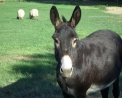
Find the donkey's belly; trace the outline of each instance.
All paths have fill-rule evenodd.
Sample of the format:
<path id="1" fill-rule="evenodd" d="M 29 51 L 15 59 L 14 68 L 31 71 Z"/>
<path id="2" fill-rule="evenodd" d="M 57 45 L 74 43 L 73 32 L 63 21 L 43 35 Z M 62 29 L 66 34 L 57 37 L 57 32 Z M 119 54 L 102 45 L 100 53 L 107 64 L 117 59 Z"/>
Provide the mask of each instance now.
<path id="1" fill-rule="evenodd" d="M 107 88 L 105 87 L 109 87 L 116 79 L 114 80 L 108 84 L 102 85 L 92 84 L 88 90 L 87 90 L 86 94 L 93 93 L 101 90 Z"/>
<path id="2" fill-rule="evenodd" d="M 116 79 L 114 80 L 108 84 L 104 85 L 102 85 L 92 84 L 88 90 L 86 91 L 86 95 L 88 95 L 88 94 L 96 92 L 101 90 L 104 89 L 112 84 Z M 68 91 L 67 93 L 72 95 L 75 96 L 75 89 L 71 88 L 73 89 L 67 87 Z M 81 91 L 81 93 L 82 93 L 82 92 Z"/>

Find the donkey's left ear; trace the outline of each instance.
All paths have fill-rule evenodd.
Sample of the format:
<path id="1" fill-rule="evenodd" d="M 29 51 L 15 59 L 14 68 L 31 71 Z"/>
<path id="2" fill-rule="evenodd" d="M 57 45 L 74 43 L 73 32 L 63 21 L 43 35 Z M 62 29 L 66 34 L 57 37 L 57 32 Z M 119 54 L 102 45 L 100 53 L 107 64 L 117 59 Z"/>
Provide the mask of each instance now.
<path id="1" fill-rule="evenodd" d="M 79 6 L 76 6 L 72 14 L 71 18 L 69 22 L 71 27 L 74 28 L 75 28 L 78 23 L 79 23 L 81 16 L 81 10 Z"/>

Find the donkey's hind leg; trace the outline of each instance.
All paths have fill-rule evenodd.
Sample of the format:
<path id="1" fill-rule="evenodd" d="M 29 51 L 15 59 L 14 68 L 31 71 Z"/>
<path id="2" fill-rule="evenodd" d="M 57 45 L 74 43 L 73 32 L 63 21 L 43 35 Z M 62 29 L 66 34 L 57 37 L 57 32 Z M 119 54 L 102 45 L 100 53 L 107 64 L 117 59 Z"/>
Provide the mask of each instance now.
<path id="1" fill-rule="evenodd" d="M 102 98 L 108 98 L 108 95 L 109 87 L 106 88 L 102 90 L 101 89 Z"/>
<path id="2" fill-rule="evenodd" d="M 119 96 L 120 91 L 119 88 L 119 78 L 117 78 L 115 82 L 113 84 L 113 94 L 114 98 L 118 98 Z"/>

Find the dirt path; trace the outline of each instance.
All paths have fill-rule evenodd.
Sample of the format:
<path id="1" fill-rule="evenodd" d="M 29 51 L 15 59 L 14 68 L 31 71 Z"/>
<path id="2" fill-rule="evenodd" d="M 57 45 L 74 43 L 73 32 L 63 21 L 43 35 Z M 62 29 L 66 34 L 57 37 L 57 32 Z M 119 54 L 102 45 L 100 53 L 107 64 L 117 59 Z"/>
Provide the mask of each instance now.
<path id="1" fill-rule="evenodd" d="M 107 7 L 105 12 L 107 13 L 114 14 L 122 14 L 122 7 Z"/>

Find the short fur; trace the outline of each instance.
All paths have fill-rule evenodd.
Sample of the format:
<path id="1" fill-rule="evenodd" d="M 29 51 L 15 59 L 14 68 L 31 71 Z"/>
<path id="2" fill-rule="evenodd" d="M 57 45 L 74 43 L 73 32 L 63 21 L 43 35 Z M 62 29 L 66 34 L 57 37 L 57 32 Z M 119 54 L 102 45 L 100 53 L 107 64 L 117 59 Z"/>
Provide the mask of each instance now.
<path id="1" fill-rule="evenodd" d="M 119 35 L 116 33 L 110 30 L 99 30 L 94 32 L 90 35 L 83 39 L 79 40 L 75 30 L 76 25 L 79 23 L 81 15 L 81 11 L 79 6 L 76 6 L 72 14 L 71 19 L 67 22 L 63 22 L 60 20 L 58 12 L 56 7 L 54 6 L 53 5 L 50 11 L 50 17 L 51 21 L 55 28 L 55 32 L 52 37 L 54 39 L 55 47 L 55 57 L 57 62 L 57 66 L 56 73 L 58 83 L 61 87 L 64 98 L 86 98 L 87 93 L 95 87 L 98 87 L 100 91 L 101 89 L 102 98 L 108 98 L 108 88 L 112 83 L 113 85 L 113 94 L 114 98 L 118 98 L 119 96 L 119 76 L 121 71 L 122 63 L 122 41 Z M 61 68 L 61 60 L 63 56 L 64 56 L 67 55 L 71 58 L 73 70 L 71 76 L 66 77 L 63 70 Z M 70 74 L 70 71 L 66 72 L 68 73 L 69 72 Z"/>

